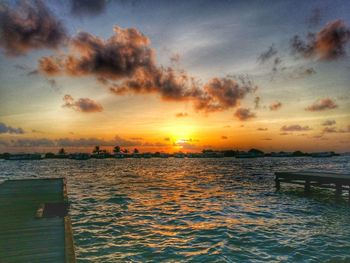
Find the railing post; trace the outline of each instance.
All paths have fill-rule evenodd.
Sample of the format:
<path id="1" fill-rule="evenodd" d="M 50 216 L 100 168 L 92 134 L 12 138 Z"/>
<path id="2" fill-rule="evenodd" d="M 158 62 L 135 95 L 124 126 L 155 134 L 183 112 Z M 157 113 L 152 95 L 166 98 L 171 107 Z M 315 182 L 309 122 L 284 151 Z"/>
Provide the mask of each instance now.
<path id="1" fill-rule="evenodd" d="M 281 190 L 280 189 L 280 183 L 279 178 L 276 174 L 275 181 L 276 192 L 277 191 Z"/>

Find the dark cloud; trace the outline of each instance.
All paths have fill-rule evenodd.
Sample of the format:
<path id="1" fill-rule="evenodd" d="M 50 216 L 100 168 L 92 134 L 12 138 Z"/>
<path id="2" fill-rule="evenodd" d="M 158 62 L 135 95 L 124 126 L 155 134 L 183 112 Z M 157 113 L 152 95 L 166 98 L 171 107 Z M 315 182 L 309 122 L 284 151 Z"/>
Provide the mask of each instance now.
<path id="1" fill-rule="evenodd" d="M 321 99 L 315 102 L 310 106 L 309 106 L 304 110 L 311 111 L 322 111 L 326 110 L 333 109 L 337 108 L 338 106 L 334 101 L 328 98 L 323 98 L 325 99 Z"/>
<path id="2" fill-rule="evenodd" d="M 134 28 L 122 29 L 116 26 L 114 29 L 114 35 L 106 41 L 85 32 L 81 32 L 70 41 L 73 53 L 62 57 L 44 57 L 39 62 L 39 70 L 49 75 L 56 75 L 64 73 L 74 76 L 94 75 L 99 78 L 107 80 L 116 80 L 131 77 L 135 74 L 137 70 L 141 69 L 145 72 L 152 70 L 154 66 L 153 55 L 153 51 L 149 46 L 149 39 Z"/>
<path id="3" fill-rule="evenodd" d="M 317 57 L 322 60 L 333 60 L 341 58 L 346 56 L 346 46 L 350 40 L 350 28 L 346 25 L 344 21 L 340 20 L 336 20 L 329 23 L 317 33 L 308 33 L 305 41 L 298 35 L 294 36 L 291 40 L 291 46 L 294 53 L 301 55 L 305 58 Z"/>
<path id="4" fill-rule="evenodd" d="M 176 116 L 177 117 L 179 118 L 184 117 L 188 117 L 188 113 L 184 112 L 179 112 L 181 113 L 177 113 Z"/>
<path id="5" fill-rule="evenodd" d="M 23 134 L 24 132 L 25 131 L 21 128 L 15 128 L 7 125 L 3 123 L 0 123 L 0 134 L 8 133 L 11 134 Z"/>
<path id="6" fill-rule="evenodd" d="M 221 139 L 226 140 L 229 138 L 226 136 L 221 136 Z"/>
<path id="7" fill-rule="evenodd" d="M 250 109 L 246 108 L 238 108 L 235 113 L 234 116 L 240 120 L 241 121 L 245 121 L 256 117 L 256 114 L 250 111 Z"/>
<path id="8" fill-rule="evenodd" d="M 24 55 L 31 50 L 45 48 L 55 49 L 65 41 L 67 37 L 65 29 L 61 23 L 45 5 L 43 1 L 39 0 L 29 0 L 27 1 L 21 0 L 13 9 L 5 4 L 0 4 L 0 46 L 4 49 L 6 54 L 12 56 Z"/>
<path id="9" fill-rule="evenodd" d="M 138 94 L 157 93 L 163 100 L 174 101 L 189 101 L 193 103 L 196 110 L 208 112 L 220 111 L 235 107 L 249 93 L 255 92 L 257 88 L 248 76 L 239 76 L 237 80 L 229 76 L 221 78 L 213 78 L 203 85 L 199 85 L 198 81 L 184 72 L 170 67 L 166 68 L 157 66 L 155 60 L 155 53 L 149 46 L 150 40 L 135 28 L 124 29 L 114 26 L 114 35 L 106 41 L 85 32 L 81 32 L 71 40 L 72 53 L 61 57 L 44 57 L 39 62 L 39 70 L 43 73 L 50 76 L 65 74 L 73 76 L 84 76 L 93 75 L 103 85 L 107 86 L 111 92 L 117 95 L 122 95 L 132 93 Z"/>
<path id="10" fill-rule="evenodd" d="M 95 112 L 99 112 L 103 111 L 103 109 L 102 105 L 88 98 L 81 98 L 77 100 L 75 100 L 72 96 L 67 94 L 63 97 L 64 103 L 62 106 L 65 107 L 70 108 L 76 111 L 87 113 Z"/>
<path id="11" fill-rule="evenodd" d="M 257 131 L 267 131 L 269 129 L 265 128 L 257 128 Z"/>
<path id="12" fill-rule="evenodd" d="M 280 102 L 276 102 L 272 104 L 269 106 L 269 108 L 272 112 L 273 111 L 279 110 L 282 106 L 282 103 Z"/>
<path id="13" fill-rule="evenodd" d="M 72 14 L 77 15 L 96 15 L 100 14 L 105 11 L 107 3 L 107 0 L 70 0 L 71 2 L 71 10 Z"/>
<path id="14" fill-rule="evenodd" d="M 308 131 L 312 129 L 308 126 L 301 126 L 297 124 L 295 125 L 291 125 L 287 126 L 285 125 L 281 127 L 281 131 L 287 132 L 291 132 L 295 131 L 299 132 L 300 131 Z"/>
<path id="15" fill-rule="evenodd" d="M 170 138 L 169 137 L 165 137 L 164 140 L 165 141 L 170 141 Z"/>
<path id="16" fill-rule="evenodd" d="M 262 64 L 269 60 L 277 54 L 277 50 L 274 45 L 273 43 L 268 49 L 260 54 L 257 60 L 258 60 L 258 62 L 262 63 Z"/>
<path id="17" fill-rule="evenodd" d="M 336 121 L 334 120 L 327 120 L 323 122 L 322 125 L 325 126 L 331 126 L 336 124 Z"/>

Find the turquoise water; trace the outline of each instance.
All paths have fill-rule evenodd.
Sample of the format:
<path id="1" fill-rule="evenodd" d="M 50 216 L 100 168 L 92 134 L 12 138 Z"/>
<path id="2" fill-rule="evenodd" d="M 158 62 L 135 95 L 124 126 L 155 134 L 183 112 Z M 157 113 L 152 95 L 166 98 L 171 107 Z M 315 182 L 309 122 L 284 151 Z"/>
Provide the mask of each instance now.
<path id="1" fill-rule="evenodd" d="M 73 228 L 78 262 L 350 262 L 350 209 L 346 204 L 346 195 L 343 202 L 336 201 L 330 191 L 316 191 L 309 197 L 304 196 L 302 189 L 282 185 L 282 191 L 277 194 L 274 190 L 273 172 L 283 169 L 309 169 L 350 173 L 350 157 L 316 158 L 206 159 L 111 159 L 81 161 L 65 160 L 15 161 L 0 161 L 0 179 L 20 177 L 51 177 L 67 176 Z"/>

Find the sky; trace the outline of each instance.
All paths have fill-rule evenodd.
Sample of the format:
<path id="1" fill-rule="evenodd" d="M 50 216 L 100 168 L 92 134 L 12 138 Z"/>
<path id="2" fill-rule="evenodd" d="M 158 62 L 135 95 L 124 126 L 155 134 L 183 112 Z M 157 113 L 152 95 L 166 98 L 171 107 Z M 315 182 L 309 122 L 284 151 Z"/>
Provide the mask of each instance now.
<path id="1" fill-rule="evenodd" d="M 245 150 L 257 148 L 267 151 L 329 151 L 344 152 L 350 150 L 350 2 L 344 1 L 211 1 L 63 0 L 0 1 L 0 152 L 54 152 L 63 147 L 69 152 L 80 151 L 90 152 L 96 144 L 110 151 L 115 144 L 130 150 L 137 148 L 142 151 L 195 152 L 205 149 L 232 149 Z"/>

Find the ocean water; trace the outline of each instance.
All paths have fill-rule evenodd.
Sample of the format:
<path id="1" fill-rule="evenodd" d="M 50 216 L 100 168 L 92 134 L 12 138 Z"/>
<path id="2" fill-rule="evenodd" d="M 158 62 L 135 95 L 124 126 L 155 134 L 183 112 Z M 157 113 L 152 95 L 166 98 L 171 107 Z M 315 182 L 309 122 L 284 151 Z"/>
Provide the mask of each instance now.
<path id="1" fill-rule="evenodd" d="M 336 201 L 331 190 L 317 190 L 310 196 L 305 196 L 301 188 L 282 184 L 282 190 L 276 193 L 274 187 L 274 172 L 281 170 L 317 170 L 350 173 L 350 157 L 314 158 L 304 158 L 276 158 L 242 159 L 227 158 L 217 159 L 113 159 L 78 161 L 74 160 L 0 161 L 0 180 L 9 178 L 50 177 L 66 176 L 77 257 L 79 262 L 350 262 L 350 207 L 346 205 L 347 194 L 342 201 Z"/>

